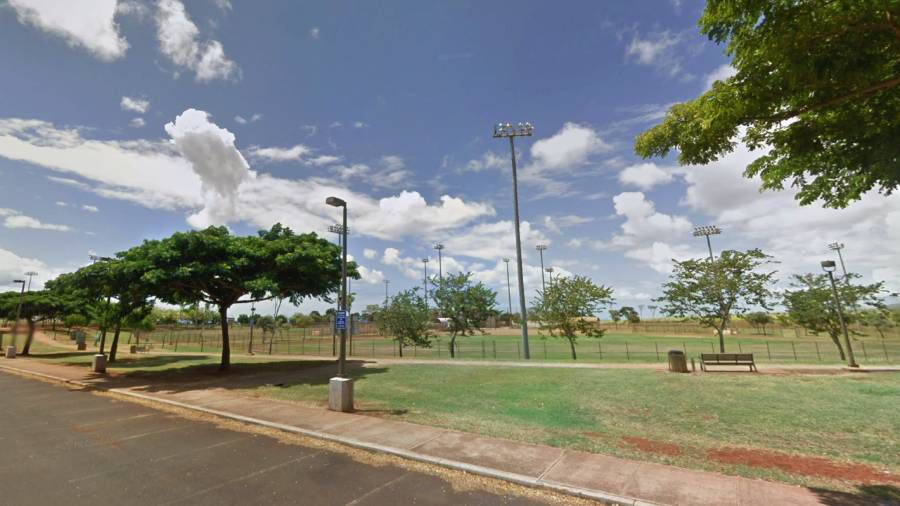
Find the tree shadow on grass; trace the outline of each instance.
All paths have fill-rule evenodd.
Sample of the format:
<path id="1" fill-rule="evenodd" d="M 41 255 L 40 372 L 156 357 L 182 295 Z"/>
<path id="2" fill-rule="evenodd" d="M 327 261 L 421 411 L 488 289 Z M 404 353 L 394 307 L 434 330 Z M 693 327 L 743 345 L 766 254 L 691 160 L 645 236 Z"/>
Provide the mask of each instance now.
<path id="1" fill-rule="evenodd" d="M 818 496 L 821 503 L 825 505 L 834 506 L 893 505 L 900 505 L 900 488 L 892 485 L 878 484 L 862 485 L 857 487 L 857 492 L 842 492 L 817 488 L 809 488 Z"/>
<path id="2" fill-rule="evenodd" d="M 213 388 L 232 390 L 243 390 L 266 386 L 275 386 L 287 388 L 297 385 L 326 385 L 336 372 L 336 363 L 332 360 L 288 360 L 268 362 L 243 362 L 233 363 L 228 371 L 220 371 L 218 363 L 183 365 L 185 361 L 209 360 L 209 355 L 171 355 L 144 357 L 114 363 L 115 373 L 104 380 L 104 385 L 111 388 L 137 387 L 146 392 L 164 391 L 174 393 Z M 353 360 L 346 363 L 347 376 L 358 380 L 370 375 L 386 372 L 386 367 L 365 367 L 365 362 Z M 173 367 L 150 370 L 127 370 L 132 369 L 168 365 Z"/>

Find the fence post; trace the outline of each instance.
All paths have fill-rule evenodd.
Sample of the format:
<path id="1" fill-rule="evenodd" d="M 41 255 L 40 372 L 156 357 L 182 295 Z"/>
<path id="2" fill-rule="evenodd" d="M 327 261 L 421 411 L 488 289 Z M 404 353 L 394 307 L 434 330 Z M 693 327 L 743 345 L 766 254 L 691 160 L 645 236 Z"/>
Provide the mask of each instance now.
<path id="1" fill-rule="evenodd" d="M 496 341 L 494 340 L 492 340 L 493 358 L 496 359 L 497 357 Z"/>
<path id="2" fill-rule="evenodd" d="M 544 358 L 546 361 L 547 357 L 547 345 L 546 341 L 543 341 L 543 350 Z"/>
<path id="3" fill-rule="evenodd" d="M 518 342 L 516 342 L 517 356 L 517 358 L 521 358 L 521 351 L 520 346 Z"/>
<path id="4" fill-rule="evenodd" d="M 793 341 L 791 341 L 793 353 L 795 360 L 795 362 L 799 360 L 798 359 L 796 351 L 795 342 Z"/>
<path id="5" fill-rule="evenodd" d="M 482 359 L 486 358 L 485 340 L 482 340 L 481 343 Z"/>
<path id="6" fill-rule="evenodd" d="M 658 344 L 658 342 L 655 342 L 656 356 L 657 360 L 660 360 Z"/>
<path id="7" fill-rule="evenodd" d="M 442 356 L 441 355 L 440 341 L 438 341 L 437 344 L 437 349 L 438 357 Z"/>
<path id="8" fill-rule="evenodd" d="M 818 361 L 821 362 L 821 356 L 818 343 L 817 341 L 814 341 L 814 343 L 816 351 Z"/>
<path id="9" fill-rule="evenodd" d="M 768 358 L 770 360 L 772 359 L 771 354 L 769 343 L 770 342 L 766 341 L 766 345 Z"/>
<path id="10" fill-rule="evenodd" d="M 625 346 L 626 356 L 627 360 L 630 361 L 630 354 L 628 344 L 629 343 L 625 342 Z"/>
<path id="11" fill-rule="evenodd" d="M 178 337 L 176 334 L 175 342 L 174 351 L 177 352 L 178 346 Z"/>
<path id="12" fill-rule="evenodd" d="M 685 354 L 686 355 L 687 355 L 686 344 L 687 343 L 683 341 L 683 350 Z"/>
<path id="13" fill-rule="evenodd" d="M 739 353 L 743 353 L 742 351 L 742 347 L 740 342 L 738 342 L 739 349 Z"/>
<path id="14" fill-rule="evenodd" d="M 882 344 L 886 363 L 889 363 L 889 359 L 887 350 L 886 346 L 885 341 L 886 340 L 882 339 Z"/>
<path id="15" fill-rule="evenodd" d="M 861 340 L 860 341 L 864 357 L 864 360 L 868 362 L 867 352 L 866 351 L 865 342 Z"/>
<path id="16" fill-rule="evenodd" d="M 371 351 L 372 356 L 375 356 L 375 342 L 373 339 L 371 343 L 372 353 Z"/>
<path id="17" fill-rule="evenodd" d="M 321 355 L 321 338 L 317 340 L 317 355 Z M 305 335 L 305 328 L 304 330 L 304 337 Z"/>
<path id="18" fill-rule="evenodd" d="M 200 352 L 202 353 L 204 349 L 204 342 L 202 334 L 200 337 Z"/>
<path id="19" fill-rule="evenodd" d="M 598 350 L 599 358 L 601 359 L 603 358 L 602 351 L 602 347 L 600 342 L 598 342 Z"/>
<path id="20" fill-rule="evenodd" d="M 715 353 L 715 348 L 713 340 L 708 343 L 710 344 L 712 353 Z"/>

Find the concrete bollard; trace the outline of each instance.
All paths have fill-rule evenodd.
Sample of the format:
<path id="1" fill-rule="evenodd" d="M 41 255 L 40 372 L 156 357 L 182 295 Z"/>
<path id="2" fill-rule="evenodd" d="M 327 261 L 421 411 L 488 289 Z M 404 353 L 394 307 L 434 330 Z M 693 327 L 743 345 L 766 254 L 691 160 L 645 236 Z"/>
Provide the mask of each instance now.
<path id="1" fill-rule="evenodd" d="M 334 377 L 330 379 L 329 386 L 329 409 L 334 411 L 345 412 L 349 412 L 353 411 L 353 380 L 349 378 Z"/>
<path id="2" fill-rule="evenodd" d="M 107 357 L 103 354 L 97 354 L 93 356 L 92 363 L 92 368 L 93 372 L 100 373 L 105 373 L 106 371 Z"/>
<path id="3" fill-rule="evenodd" d="M 6 349 L 5 357 L 8 359 L 12 359 L 16 358 L 16 347 L 14 346 L 8 346 Z"/>

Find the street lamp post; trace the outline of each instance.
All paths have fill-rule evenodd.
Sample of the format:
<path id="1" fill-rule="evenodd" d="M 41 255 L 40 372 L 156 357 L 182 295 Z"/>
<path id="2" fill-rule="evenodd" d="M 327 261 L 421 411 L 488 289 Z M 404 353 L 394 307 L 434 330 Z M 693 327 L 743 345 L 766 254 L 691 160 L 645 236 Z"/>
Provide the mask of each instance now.
<path id="1" fill-rule="evenodd" d="M 511 292 L 511 287 L 509 266 L 510 258 L 504 257 L 502 260 L 505 262 L 506 266 L 507 281 L 508 301 L 508 322 L 510 327 L 512 327 L 512 323 L 511 319 L 512 315 Z"/>
<path id="2" fill-rule="evenodd" d="M 494 126 L 493 138 L 508 138 L 511 152 L 512 175 L 513 189 L 514 226 L 516 243 L 517 264 L 521 317 L 523 348 L 523 355 L 524 359 L 530 359 L 530 350 L 528 340 L 527 318 L 521 243 L 517 180 L 517 173 L 514 138 L 518 136 L 533 136 L 533 124 L 525 122 L 514 125 L 507 123 L 500 123 Z"/>
<path id="3" fill-rule="evenodd" d="M 839 320 L 841 326 L 847 352 L 848 365 L 852 368 L 858 368 L 852 348 L 842 307 L 833 274 L 836 267 L 835 262 L 831 260 L 821 262 L 822 268 L 828 275 L 832 290 Z"/>
<path id="4" fill-rule="evenodd" d="M 542 282 L 542 290 L 546 291 L 546 286 L 544 276 L 545 269 L 543 259 L 543 253 L 547 248 L 547 246 L 543 244 L 536 245 L 536 249 L 539 253 L 540 259 Z"/>
<path id="5" fill-rule="evenodd" d="M 343 247 L 343 239 L 345 232 L 349 233 L 349 230 L 345 230 L 345 226 L 341 224 L 336 224 L 328 226 L 328 231 L 337 235 L 339 249 Z M 336 324 L 333 320 L 332 325 L 332 357 L 337 353 L 336 347 L 337 333 Z M 336 312 L 341 309 L 341 296 L 339 294 L 335 309 Z"/>
<path id="6" fill-rule="evenodd" d="M 341 330 L 337 376 L 330 379 L 329 390 L 329 409 L 345 412 L 353 410 L 353 380 L 345 377 L 347 326 L 346 314 L 347 310 L 347 235 L 348 231 L 347 224 L 347 202 L 339 198 L 333 196 L 326 199 L 328 205 L 342 208 L 342 223 L 341 227 L 342 241 L 341 288 L 340 302 L 344 320 Z"/>
<path id="7" fill-rule="evenodd" d="M 693 234 L 696 237 L 705 237 L 708 247 L 710 259 L 711 262 L 714 261 L 714 256 L 712 251 L 711 244 L 710 235 L 717 235 L 721 234 L 721 229 L 717 226 L 713 225 L 711 226 L 707 226 L 695 227 Z"/>
<path id="8" fill-rule="evenodd" d="M 26 285 L 26 280 L 14 280 L 13 284 L 21 284 L 21 288 L 19 301 L 17 305 L 16 318 L 13 325 L 12 338 L 12 343 L 7 352 L 7 357 L 10 357 L 10 349 L 12 350 L 11 355 L 15 357 L 15 353 L 17 342 L 17 338 L 18 326 L 21 315 L 21 311 Z"/>
<path id="9" fill-rule="evenodd" d="M 251 303 L 251 307 L 250 310 L 251 314 L 250 319 L 250 329 L 248 345 L 248 354 L 253 354 L 252 348 L 253 344 L 254 329 L 255 323 L 255 303 Z"/>

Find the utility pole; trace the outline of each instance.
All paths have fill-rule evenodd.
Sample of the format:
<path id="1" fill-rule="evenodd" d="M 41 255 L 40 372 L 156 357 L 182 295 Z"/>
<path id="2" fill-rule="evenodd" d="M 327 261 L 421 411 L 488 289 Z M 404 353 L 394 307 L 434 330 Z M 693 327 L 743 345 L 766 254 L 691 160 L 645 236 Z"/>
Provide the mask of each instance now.
<path id="1" fill-rule="evenodd" d="M 532 123 L 524 122 L 514 126 L 509 123 L 499 123 L 494 127 L 493 138 L 507 137 L 509 141 L 511 156 L 513 192 L 514 227 L 516 242 L 517 277 L 518 277 L 523 346 L 523 355 L 524 359 L 530 359 L 530 350 L 528 338 L 527 317 L 521 242 L 516 163 L 514 138 L 518 136 L 533 136 L 533 127 Z"/>
<path id="2" fill-rule="evenodd" d="M 543 253 L 547 248 L 547 246 L 543 244 L 539 244 L 536 246 L 536 250 L 539 251 L 540 259 L 542 282 L 542 290 L 545 291 L 546 287 L 544 276 L 545 269 L 543 259 Z"/>
<path id="3" fill-rule="evenodd" d="M 506 257 L 502 258 L 506 265 L 508 300 L 508 322 L 510 327 L 512 327 L 512 323 L 511 319 L 512 315 L 511 294 L 511 287 L 509 266 L 510 258 Z"/>

